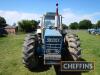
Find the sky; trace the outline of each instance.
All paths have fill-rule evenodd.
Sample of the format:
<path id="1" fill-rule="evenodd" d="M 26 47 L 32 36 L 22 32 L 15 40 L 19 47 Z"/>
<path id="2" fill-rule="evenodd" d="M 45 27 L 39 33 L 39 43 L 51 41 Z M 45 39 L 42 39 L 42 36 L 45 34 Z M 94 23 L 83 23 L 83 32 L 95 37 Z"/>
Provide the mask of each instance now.
<path id="1" fill-rule="evenodd" d="M 13 25 L 15 23 L 24 19 L 28 19 L 30 20 L 34 19 L 35 20 L 39 20 L 42 15 L 47 12 L 55 12 L 56 8 L 56 0 L 0 0 L 0 16 L 4 17 L 9 25 Z M 92 21 L 92 23 L 96 23 L 99 19 L 100 21 L 100 0 L 58 0 L 59 4 L 59 12 L 63 17 L 63 24 L 64 22 L 67 26 L 68 25 L 73 22 L 78 22 L 85 19 L 88 19 Z"/>

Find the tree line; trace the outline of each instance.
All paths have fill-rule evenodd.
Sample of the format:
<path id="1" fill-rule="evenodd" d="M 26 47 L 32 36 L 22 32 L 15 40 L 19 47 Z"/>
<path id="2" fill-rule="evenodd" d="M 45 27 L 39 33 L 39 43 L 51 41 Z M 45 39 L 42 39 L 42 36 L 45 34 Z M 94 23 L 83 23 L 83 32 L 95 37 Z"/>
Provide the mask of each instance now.
<path id="1" fill-rule="evenodd" d="M 78 23 L 76 22 L 70 23 L 69 28 L 72 29 L 85 29 L 96 28 L 100 28 L 100 20 L 96 22 L 98 23 L 94 24 L 91 24 L 93 23 L 89 20 L 83 20 Z"/>
<path id="2" fill-rule="evenodd" d="M 91 24 L 93 23 L 89 20 L 85 20 L 87 19 L 80 21 L 79 23 L 77 22 L 70 23 L 68 26 L 66 24 L 62 24 L 63 29 L 69 29 L 67 28 L 74 29 L 85 29 L 96 28 L 100 28 L 100 20 L 96 22 L 98 23 L 94 24 Z M 25 33 L 30 32 L 31 32 L 36 30 L 39 23 L 38 21 L 34 20 L 22 20 L 18 22 L 18 30 L 20 31 L 27 32 Z M 0 29 L 1 29 L 7 26 L 8 24 L 6 22 L 5 18 L 0 16 Z M 0 30 L 0 32 L 1 32 L 1 31 Z"/>
<path id="3" fill-rule="evenodd" d="M 17 23 L 19 25 L 15 26 L 18 28 L 18 31 L 23 32 L 24 32 L 28 33 L 36 30 L 39 22 L 35 20 L 22 20 Z M 5 18 L 0 16 L 0 35 L 4 34 L 5 28 L 7 26 L 9 26 L 6 22 Z M 14 23 L 14 25 L 15 25 L 15 24 Z"/>

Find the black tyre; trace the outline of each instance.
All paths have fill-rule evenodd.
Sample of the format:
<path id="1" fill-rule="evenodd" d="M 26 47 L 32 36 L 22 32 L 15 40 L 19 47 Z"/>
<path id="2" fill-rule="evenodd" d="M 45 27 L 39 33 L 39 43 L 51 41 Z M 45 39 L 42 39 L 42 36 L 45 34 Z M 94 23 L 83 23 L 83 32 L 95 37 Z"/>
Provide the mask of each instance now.
<path id="1" fill-rule="evenodd" d="M 80 44 L 80 40 L 76 34 L 67 34 L 66 36 L 65 34 L 64 42 L 65 40 L 65 45 L 71 56 L 72 56 L 73 60 L 75 60 L 75 61 L 80 59 L 81 57 L 81 51 Z"/>
<path id="2" fill-rule="evenodd" d="M 26 35 L 23 46 L 23 63 L 25 64 L 25 68 L 26 66 L 29 70 L 34 69 L 38 66 L 38 58 L 36 54 L 36 50 L 35 52 L 36 48 L 36 39 L 35 35 L 29 34 L 27 35 Z"/>

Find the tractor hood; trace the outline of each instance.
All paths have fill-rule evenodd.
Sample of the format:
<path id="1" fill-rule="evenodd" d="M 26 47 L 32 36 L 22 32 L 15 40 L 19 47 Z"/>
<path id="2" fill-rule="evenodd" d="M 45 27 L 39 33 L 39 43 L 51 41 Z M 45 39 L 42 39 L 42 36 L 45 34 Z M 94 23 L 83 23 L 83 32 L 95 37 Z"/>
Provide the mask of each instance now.
<path id="1" fill-rule="evenodd" d="M 52 29 L 46 29 L 45 31 L 44 38 L 45 47 L 44 45 L 45 48 L 44 53 L 45 53 L 44 56 L 44 61 L 45 59 L 44 63 L 47 64 L 60 64 L 61 58 L 61 54 L 62 40 L 62 36 L 59 31 L 60 30 Z"/>
<path id="2" fill-rule="evenodd" d="M 45 35 L 43 36 L 62 36 L 58 30 L 54 29 L 46 29 L 45 31 Z"/>

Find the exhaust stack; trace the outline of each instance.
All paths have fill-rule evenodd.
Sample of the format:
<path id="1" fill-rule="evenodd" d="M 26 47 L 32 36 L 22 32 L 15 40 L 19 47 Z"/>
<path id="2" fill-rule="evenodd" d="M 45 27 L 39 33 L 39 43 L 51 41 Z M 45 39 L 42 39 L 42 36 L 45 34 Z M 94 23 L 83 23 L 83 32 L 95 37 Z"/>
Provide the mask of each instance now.
<path id="1" fill-rule="evenodd" d="M 56 29 L 60 28 L 60 19 L 58 11 L 58 0 L 57 1 L 56 5 L 56 9 L 55 22 L 55 28 L 58 28 Z"/>

